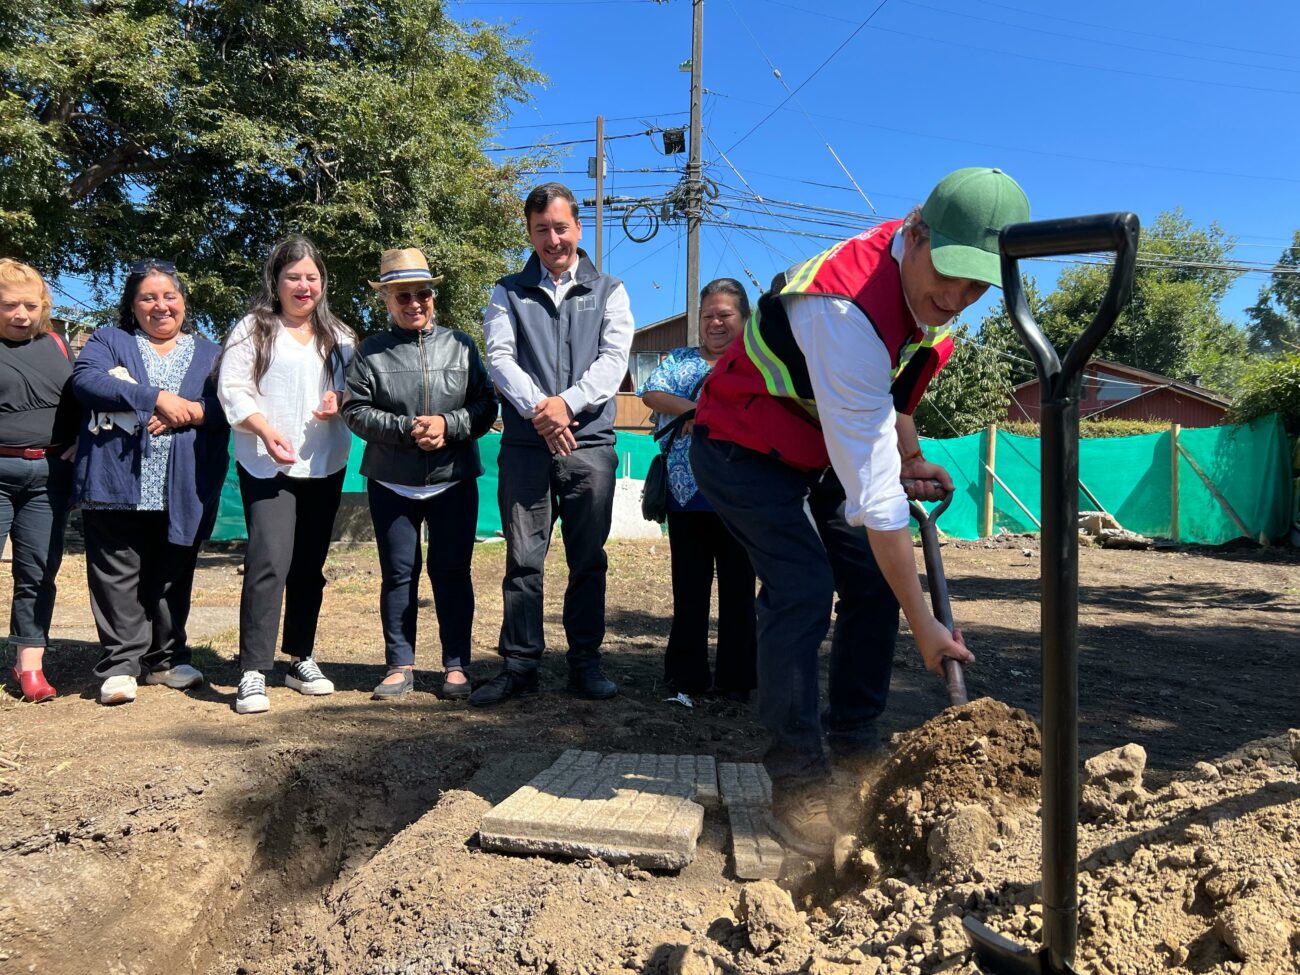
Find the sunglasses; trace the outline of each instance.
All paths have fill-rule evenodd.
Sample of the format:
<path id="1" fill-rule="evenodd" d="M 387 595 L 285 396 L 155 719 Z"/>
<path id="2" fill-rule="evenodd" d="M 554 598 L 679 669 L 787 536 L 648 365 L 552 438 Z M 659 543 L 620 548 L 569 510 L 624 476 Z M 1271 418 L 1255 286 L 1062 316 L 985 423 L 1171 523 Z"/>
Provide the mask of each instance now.
<path id="1" fill-rule="evenodd" d="M 150 259 L 131 263 L 128 268 L 131 275 L 142 275 L 152 270 L 159 270 L 166 274 L 174 274 L 176 269 L 174 262 L 162 260 Z"/>
<path id="2" fill-rule="evenodd" d="M 435 289 L 427 288 L 414 291 L 401 291 L 393 293 L 392 296 L 398 305 L 403 306 L 409 304 L 412 300 L 422 303 L 429 301 L 437 294 Z"/>

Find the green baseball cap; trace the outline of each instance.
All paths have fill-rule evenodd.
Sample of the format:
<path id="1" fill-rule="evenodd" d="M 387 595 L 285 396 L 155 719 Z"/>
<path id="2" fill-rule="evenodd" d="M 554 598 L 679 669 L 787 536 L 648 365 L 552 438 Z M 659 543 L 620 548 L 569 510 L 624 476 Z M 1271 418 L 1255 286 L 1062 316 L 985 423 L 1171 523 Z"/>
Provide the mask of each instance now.
<path id="1" fill-rule="evenodd" d="M 939 182 L 921 209 L 921 217 L 930 229 L 932 262 L 937 271 L 945 276 L 974 280 L 1000 287 L 1001 279 L 998 240 L 1000 231 L 1007 225 L 1028 220 L 1030 213 L 1026 194 L 1012 178 L 999 169 L 969 167 L 952 172 Z"/>

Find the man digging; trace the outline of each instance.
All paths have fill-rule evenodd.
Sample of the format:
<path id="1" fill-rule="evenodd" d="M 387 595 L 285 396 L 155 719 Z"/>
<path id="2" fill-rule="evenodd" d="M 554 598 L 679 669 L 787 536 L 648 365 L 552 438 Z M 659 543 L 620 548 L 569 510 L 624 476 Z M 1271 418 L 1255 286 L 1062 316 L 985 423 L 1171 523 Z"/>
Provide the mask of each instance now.
<path id="1" fill-rule="evenodd" d="M 929 611 L 917 575 L 908 523 L 908 497 L 934 501 L 954 488 L 947 471 L 923 457 L 911 412 L 952 351 L 950 327 L 957 315 L 1000 281 L 998 234 L 1004 226 L 1029 219 L 1028 198 L 1014 181 L 998 169 L 969 168 L 950 173 L 906 219 L 885 222 L 777 276 L 746 327 L 743 342 L 734 343 L 713 369 L 700 394 L 690 460 L 703 494 L 747 550 L 762 587 L 758 602 L 758 711 L 773 740 L 763 758 L 773 784 L 773 826 L 786 845 L 809 856 L 829 855 L 835 836 L 826 801 L 830 777 L 818 707 L 818 649 L 828 629 L 833 599 L 839 596 L 831 650 L 825 733 L 833 755 L 850 759 L 867 757 L 880 747 L 876 721 L 885 708 L 901 606 L 927 668 L 940 673 L 943 657 L 974 662 L 959 633 L 952 635 Z"/>

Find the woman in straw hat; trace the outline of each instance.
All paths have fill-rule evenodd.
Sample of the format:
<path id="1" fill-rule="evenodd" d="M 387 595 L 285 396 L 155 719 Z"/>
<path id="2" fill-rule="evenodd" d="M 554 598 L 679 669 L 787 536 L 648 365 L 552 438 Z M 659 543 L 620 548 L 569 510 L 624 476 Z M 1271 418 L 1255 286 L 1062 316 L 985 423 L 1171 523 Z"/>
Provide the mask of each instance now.
<path id="1" fill-rule="evenodd" d="M 470 569 L 478 509 L 477 479 L 483 472 L 476 441 L 488 431 L 497 415 L 496 395 L 473 340 L 467 334 L 438 325 L 435 300 L 441 277 L 432 275 L 420 249 L 388 249 L 381 257 L 379 280 L 370 282 L 385 302 L 392 327 L 363 341 L 348 369 L 344 421 L 366 444 L 360 472 L 368 479 L 368 496 L 381 562 L 381 614 L 388 674 L 372 693 L 375 699 L 395 699 L 413 691 L 418 590 L 421 571 L 421 526 L 429 525 L 427 566 L 438 619 L 444 675 L 443 697 L 466 698 L 471 690 L 464 672 L 470 658 L 474 597 Z"/>
<path id="2" fill-rule="evenodd" d="M 284 684 L 304 695 L 328 695 L 335 689 L 314 660 L 314 642 L 325 582 L 323 568 L 340 499 L 352 437 L 338 415 L 346 365 L 354 344 L 354 332 L 329 311 L 326 268 L 316 247 L 304 237 L 290 237 L 277 244 L 265 262 L 261 285 L 248 314 L 229 335 L 220 370 L 219 395 L 235 436 L 235 456 L 248 533 L 240 611 L 240 665 L 242 672 L 235 708 L 241 715 L 269 710 L 264 672 L 273 670 L 282 603 L 285 609 L 281 651 L 290 656 Z"/>

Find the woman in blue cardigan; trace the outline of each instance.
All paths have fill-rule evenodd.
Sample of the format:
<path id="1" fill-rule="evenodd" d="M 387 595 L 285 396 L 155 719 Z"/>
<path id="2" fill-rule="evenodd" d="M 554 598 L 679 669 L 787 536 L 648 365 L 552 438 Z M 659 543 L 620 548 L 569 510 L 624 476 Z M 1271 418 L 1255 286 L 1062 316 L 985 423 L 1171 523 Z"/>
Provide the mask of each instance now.
<path id="1" fill-rule="evenodd" d="M 118 327 L 97 329 L 83 348 L 73 370 L 72 389 L 85 410 L 75 465 L 73 503 L 82 507 L 91 606 L 104 652 L 94 671 L 101 680 L 100 702 L 117 705 L 135 700 L 138 675 L 144 672 L 146 682 L 184 690 L 203 683 L 203 675 L 191 665 L 186 629 L 198 549 L 212 531 L 228 462 L 229 429 L 216 395 L 215 374 L 221 347 L 191 331 L 185 320 L 186 290 L 171 262 L 147 261 L 131 265 L 120 302 Z"/>

